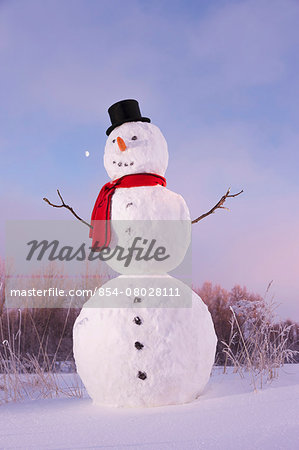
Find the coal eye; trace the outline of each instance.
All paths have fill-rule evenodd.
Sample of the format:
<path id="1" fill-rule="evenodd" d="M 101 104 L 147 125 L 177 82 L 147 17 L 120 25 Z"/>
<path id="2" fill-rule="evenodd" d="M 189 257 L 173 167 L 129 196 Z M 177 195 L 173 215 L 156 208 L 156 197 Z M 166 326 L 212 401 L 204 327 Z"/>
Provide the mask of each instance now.
<path id="1" fill-rule="evenodd" d="M 133 140 L 137 140 L 137 136 L 134 136 L 130 139 Z"/>
<path id="2" fill-rule="evenodd" d="M 116 141 L 116 139 L 114 139 L 113 138 L 112 143 L 115 143 Z"/>

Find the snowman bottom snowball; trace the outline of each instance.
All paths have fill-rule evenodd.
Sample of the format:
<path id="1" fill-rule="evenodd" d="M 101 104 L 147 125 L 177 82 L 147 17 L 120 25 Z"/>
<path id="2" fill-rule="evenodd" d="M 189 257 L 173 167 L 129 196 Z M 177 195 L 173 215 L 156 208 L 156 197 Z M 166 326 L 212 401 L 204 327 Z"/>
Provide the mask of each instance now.
<path id="1" fill-rule="evenodd" d="M 184 284 L 184 289 L 191 290 L 192 307 L 142 307 L 144 299 L 140 298 L 136 308 L 136 299 L 132 299 L 131 306 L 127 305 L 130 299 L 124 299 L 124 307 L 107 307 L 107 302 L 96 293 L 84 306 L 75 323 L 73 332 L 74 344 L 74 355 L 78 372 L 90 396 L 96 404 L 108 405 L 118 407 L 150 407 L 190 402 L 198 397 L 203 391 L 209 379 L 215 356 L 217 340 L 212 319 L 207 307 L 198 295 Z"/>

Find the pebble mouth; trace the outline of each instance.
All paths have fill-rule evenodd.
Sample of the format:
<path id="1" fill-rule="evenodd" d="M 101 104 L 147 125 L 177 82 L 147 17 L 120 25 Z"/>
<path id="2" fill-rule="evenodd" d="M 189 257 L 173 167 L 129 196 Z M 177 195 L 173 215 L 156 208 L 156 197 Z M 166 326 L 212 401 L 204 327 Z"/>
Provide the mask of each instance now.
<path id="1" fill-rule="evenodd" d="M 113 160 L 113 164 L 116 164 L 120 167 L 124 166 L 125 167 L 133 166 L 134 165 L 134 161 L 132 161 L 129 163 L 115 162 L 117 161 Z"/>

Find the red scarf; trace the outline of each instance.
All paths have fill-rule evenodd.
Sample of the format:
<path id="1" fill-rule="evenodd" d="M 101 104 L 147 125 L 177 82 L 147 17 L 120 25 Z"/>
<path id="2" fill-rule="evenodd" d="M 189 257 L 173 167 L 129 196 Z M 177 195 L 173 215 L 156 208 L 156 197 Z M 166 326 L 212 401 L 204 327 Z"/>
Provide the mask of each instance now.
<path id="1" fill-rule="evenodd" d="M 141 173 L 137 174 L 126 175 L 113 181 L 109 182 L 102 187 L 95 203 L 91 218 L 91 224 L 93 228 L 90 231 L 89 237 L 92 238 L 92 247 L 93 251 L 99 251 L 103 248 L 108 247 L 111 239 L 111 229 L 110 225 L 111 215 L 111 202 L 113 194 L 117 188 L 125 188 L 145 186 L 153 186 L 157 185 L 166 186 L 166 182 L 165 178 L 157 174 L 145 173 Z"/>

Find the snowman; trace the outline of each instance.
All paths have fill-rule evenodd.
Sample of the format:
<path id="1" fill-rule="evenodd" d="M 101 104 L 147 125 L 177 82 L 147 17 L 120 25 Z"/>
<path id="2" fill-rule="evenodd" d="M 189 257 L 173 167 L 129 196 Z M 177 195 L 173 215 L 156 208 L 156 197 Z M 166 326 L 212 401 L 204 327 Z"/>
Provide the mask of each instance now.
<path id="1" fill-rule="evenodd" d="M 123 100 L 112 105 L 108 110 L 112 124 L 108 129 L 104 157 L 104 166 L 111 180 L 101 189 L 92 213 L 92 248 L 105 256 L 108 264 L 121 275 L 107 282 L 85 303 L 74 325 L 73 334 L 75 359 L 77 370 L 89 394 L 95 403 L 120 407 L 146 407 L 185 403 L 196 399 L 203 391 L 209 379 L 214 360 L 217 340 L 209 311 L 198 295 L 188 286 L 167 273 L 182 263 L 190 243 L 191 223 L 188 207 L 182 197 L 166 188 L 166 181 L 164 177 L 168 162 L 167 143 L 159 128 L 151 123 L 150 119 L 142 117 L 137 100 Z M 143 249 L 141 244 L 149 245 L 152 253 L 149 258 L 149 248 Z"/>

